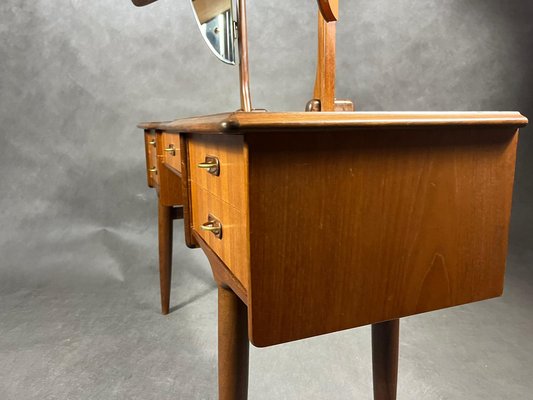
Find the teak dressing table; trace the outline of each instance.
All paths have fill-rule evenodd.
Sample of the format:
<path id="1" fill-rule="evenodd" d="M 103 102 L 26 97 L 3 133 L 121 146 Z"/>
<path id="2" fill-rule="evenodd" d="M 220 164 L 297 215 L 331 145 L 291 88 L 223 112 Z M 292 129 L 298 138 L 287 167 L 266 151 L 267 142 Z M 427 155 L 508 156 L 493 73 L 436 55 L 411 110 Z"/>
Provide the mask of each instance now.
<path id="1" fill-rule="evenodd" d="M 352 102 L 335 100 L 335 22 L 339 13 L 336 1 L 319 0 L 319 56 L 314 97 L 307 105 L 308 112 L 279 113 L 252 111 L 248 78 L 245 1 L 239 0 L 237 25 L 241 84 L 241 110 L 237 112 L 140 125 L 145 134 L 148 185 L 157 189 L 159 201 L 159 243 L 162 313 L 169 312 L 173 219 L 184 218 L 186 245 L 201 248 L 208 258 L 219 289 L 219 399 L 224 400 L 247 400 L 249 341 L 261 348 L 337 331 L 372 324 L 374 399 L 395 400 L 398 363 L 399 318 L 496 297 L 502 295 L 518 132 L 528 120 L 516 112 L 394 113 L 353 112 Z M 214 15 L 201 0 L 192 0 L 198 21 L 205 34 Z M 225 14 L 232 26 L 233 3 L 218 0 L 216 14 Z M 219 47 L 209 44 L 225 62 L 232 63 L 231 45 Z M 145 5 L 155 0 L 133 0 L 136 5 Z"/>

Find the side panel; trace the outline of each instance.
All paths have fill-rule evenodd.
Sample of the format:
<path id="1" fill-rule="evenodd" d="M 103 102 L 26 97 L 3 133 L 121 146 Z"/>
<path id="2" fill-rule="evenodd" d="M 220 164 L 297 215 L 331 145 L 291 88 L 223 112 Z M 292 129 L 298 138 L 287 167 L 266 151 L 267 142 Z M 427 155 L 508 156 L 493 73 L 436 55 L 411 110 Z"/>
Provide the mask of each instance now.
<path id="1" fill-rule="evenodd" d="M 473 127 L 467 128 L 448 127 L 388 129 L 372 128 L 355 132 L 263 133 L 246 135 L 249 153 L 250 257 L 250 336 L 254 345 L 262 347 L 500 296 L 503 285 L 518 133 L 513 127 Z"/>

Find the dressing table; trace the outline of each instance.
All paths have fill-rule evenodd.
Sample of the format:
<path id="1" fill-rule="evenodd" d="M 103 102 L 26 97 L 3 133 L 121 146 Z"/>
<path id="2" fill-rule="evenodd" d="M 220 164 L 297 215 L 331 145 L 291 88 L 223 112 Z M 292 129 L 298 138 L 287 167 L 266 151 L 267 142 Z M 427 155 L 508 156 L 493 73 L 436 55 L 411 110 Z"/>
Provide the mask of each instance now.
<path id="1" fill-rule="evenodd" d="M 319 0 L 319 44 L 317 76 L 313 99 L 307 103 L 307 112 L 278 113 L 252 110 L 248 72 L 245 2 L 192 0 L 198 23 L 210 48 L 226 63 L 235 63 L 232 32 L 236 32 L 240 72 L 241 109 L 235 112 L 138 125 L 144 130 L 148 185 L 157 189 L 159 202 L 159 245 L 162 311 L 168 314 L 172 251 L 172 220 L 183 217 L 187 247 L 200 247 L 208 257 L 218 288 L 219 399 L 224 400 L 247 400 L 249 341 L 260 348 L 372 324 L 374 399 L 395 400 L 398 365 L 399 318 L 496 297 L 502 295 L 518 133 L 528 120 L 517 112 L 417 112 L 387 113 L 353 112 L 353 102 L 335 99 L 335 24 L 338 18 L 337 1 Z M 133 0 L 140 7 L 156 0 Z"/>

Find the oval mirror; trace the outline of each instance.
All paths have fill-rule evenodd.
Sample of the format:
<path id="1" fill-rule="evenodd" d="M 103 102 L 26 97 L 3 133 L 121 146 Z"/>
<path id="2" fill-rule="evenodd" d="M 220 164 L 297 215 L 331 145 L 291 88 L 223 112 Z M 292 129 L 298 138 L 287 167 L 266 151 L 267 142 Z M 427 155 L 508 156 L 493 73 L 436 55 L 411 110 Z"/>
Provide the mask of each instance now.
<path id="1" fill-rule="evenodd" d="M 192 5 L 200 31 L 206 42 L 209 47 L 219 59 L 226 63 L 234 65 L 235 61 L 234 19 L 233 12 L 233 0 L 191 0 Z"/>

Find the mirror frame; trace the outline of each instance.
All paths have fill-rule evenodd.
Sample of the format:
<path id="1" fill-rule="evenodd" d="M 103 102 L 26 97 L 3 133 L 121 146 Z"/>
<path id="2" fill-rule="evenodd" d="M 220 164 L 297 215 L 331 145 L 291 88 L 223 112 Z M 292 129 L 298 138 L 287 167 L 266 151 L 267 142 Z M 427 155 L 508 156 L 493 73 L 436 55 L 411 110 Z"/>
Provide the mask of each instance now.
<path id="1" fill-rule="evenodd" d="M 237 47 L 235 43 L 237 41 L 237 37 L 235 35 L 235 24 L 239 24 L 236 17 L 236 7 L 235 0 L 229 0 L 230 4 L 230 8 L 231 22 L 232 25 L 231 30 L 231 39 L 233 43 L 233 61 L 225 59 L 221 56 L 201 30 L 202 25 L 199 20 L 198 15 L 194 6 L 194 0 L 189 0 L 194 16 L 196 22 L 201 35 L 209 48 L 216 57 L 221 61 L 226 64 L 231 65 L 236 65 L 236 61 L 238 58 L 236 52 Z M 158 1 L 156 0 L 135 0 L 138 1 Z"/>

